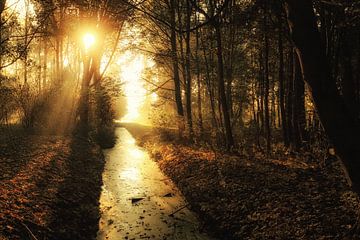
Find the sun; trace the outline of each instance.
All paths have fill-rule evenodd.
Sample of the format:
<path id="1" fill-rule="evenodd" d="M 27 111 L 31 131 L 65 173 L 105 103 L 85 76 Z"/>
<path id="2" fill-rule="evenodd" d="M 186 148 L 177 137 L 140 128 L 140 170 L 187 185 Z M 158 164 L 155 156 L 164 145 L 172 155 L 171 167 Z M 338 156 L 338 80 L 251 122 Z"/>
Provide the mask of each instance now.
<path id="1" fill-rule="evenodd" d="M 89 49 L 91 47 L 95 44 L 95 40 L 96 40 L 94 35 L 90 33 L 86 33 L 83 37 L 83 44 L 84 42 L 85 49 Z"/>

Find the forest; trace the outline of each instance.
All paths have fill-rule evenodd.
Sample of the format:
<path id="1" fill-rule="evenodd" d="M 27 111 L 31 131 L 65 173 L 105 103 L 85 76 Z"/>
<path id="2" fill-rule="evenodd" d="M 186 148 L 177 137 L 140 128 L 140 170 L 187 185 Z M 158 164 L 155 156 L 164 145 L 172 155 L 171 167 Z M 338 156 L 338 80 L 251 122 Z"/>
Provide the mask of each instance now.
<path id="1" fill-rule="evenodd" d="M 360 239 L 360 8 L 359 0 L 41 0 L 0 0 L 0 240 L 88 239 Z"/>

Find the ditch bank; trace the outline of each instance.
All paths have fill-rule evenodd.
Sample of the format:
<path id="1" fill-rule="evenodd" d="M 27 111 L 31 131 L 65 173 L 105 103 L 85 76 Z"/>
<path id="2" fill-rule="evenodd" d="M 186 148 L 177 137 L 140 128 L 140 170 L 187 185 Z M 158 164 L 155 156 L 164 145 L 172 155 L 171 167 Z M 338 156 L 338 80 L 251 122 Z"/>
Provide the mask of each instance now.
<path id="1" fill-rule="evenodd" d="M 187 145 L 177 141 L 174 132 L 168 131 L 165 136 L 154 129 L 133 124 L 124 125 L 137 140 L 140 145 L 144 146 L 157 162 L 163 172 L 173 180 L 190 204 L 193 211 L 197 212 L 205 223 L 204 225 L 220 239 L 359 239 L 358 235 L 354 234 L 352 230 L 356 226 L 359 201 L 357 197 L 348 186 L 338 161 L 334 161 L 324 167 L 320 167 L 317 160 L 307 153 L 297 154 L 276 154 L 270 158 L 257 152 L 251 156 L 245 155 L 240 156 L 217 153 L 207 149 Z"/>
<path id="2" fill-rule="evenodd" d="M 104 160 L 101 150 L 97 145 L 82 139 L 67 137 L 30 135 L 13 136 L 10 141 L 1 141 L 0 160 L 0 239 L 4 240 L 29 239 L 77 239 L 81 240 L 95 239 L 98 228 L 99 212 L 99 200 L 102 183 L 102 174 L 104 166 Z"/>

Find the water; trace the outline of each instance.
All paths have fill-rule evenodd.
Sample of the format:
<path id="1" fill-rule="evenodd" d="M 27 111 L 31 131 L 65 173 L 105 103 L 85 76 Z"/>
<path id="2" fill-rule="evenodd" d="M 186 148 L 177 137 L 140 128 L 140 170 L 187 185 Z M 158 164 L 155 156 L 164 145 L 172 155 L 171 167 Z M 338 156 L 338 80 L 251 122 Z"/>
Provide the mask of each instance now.
<path id="1" fill-rule="evenodd" d="M 98 240 L 109 239 L 109 240 L 128 239 L 177 239 L 186 240 L 199 239 L 204 240 L 210 238 L 199 231 L 199 222 L 195 214 L 185 207 L 171 216 L 170 215 L 186 205 L 183 197 L 174 184 L 161 172 L 156 163 L 151 160 L 146 152 L 135 144 L 135 140 L 125 128 L 117 128 L 116 133 L 118 137 L 118 141 L 114 148 L 104 151 L 106 159 L 105 169 L 103 175 L 103 186 L 100 200 L 101 218 L 99 224 Z"/>

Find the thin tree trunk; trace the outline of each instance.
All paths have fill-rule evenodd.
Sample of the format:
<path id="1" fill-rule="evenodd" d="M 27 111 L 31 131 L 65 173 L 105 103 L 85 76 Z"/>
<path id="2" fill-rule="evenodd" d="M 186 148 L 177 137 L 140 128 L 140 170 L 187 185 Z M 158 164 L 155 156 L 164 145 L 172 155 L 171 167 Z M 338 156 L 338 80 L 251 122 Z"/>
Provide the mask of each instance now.
<path id="1" fill-rule="evenodd" d="M 219 99 L 221 106 L 223 114 L 226 140 L 226 145 L 228 150 L 230 150 L 234 145 L 234 141 L 233 137 L 229 111 L 226 97 L 224 81 L 224 76 L 223 55 L 222 43 L 221 34 L 220 24 L 221 23 L 217 22 L 214 24 L 216 36 L 217 49 L 218 71 L 218 87 Z"/>
<path id="2" fill-rule="evenodd" d="M 294 85 L 293 87 L 294 81 L 293 82 L 294 70 L 294 60 L 293 53 L 294 52 L 290 51 L 288 59 L 289 59 L 289 71 L 287 84 L 286 109 L 286 118 L 287 126 L 286 126 L 289 138 L 289 144 L 291 144 L 293 138 L 292 137 L 294 132 L 293 117 L 293 93 Z"/>
<path id="3" fill-rule="evenodd" d="M 48 49 L 47 42 L 46 38 L 43 38 L 43 43 L 44 47 L 43 45 L 44 50 L 43 48 L 44 53 L 43 60 L 43 73 L 42 82 L 43 88 L 46 88 L 47 86 L 47 65 Z"/>
<path id="4" fill-rule="evenodd" d="M 192 83 L 191 70 L 191 65 L 190 61 L 191 55 L 190 36 L 190 32 L 191 10 L 191 5 L 189 1 L 190 0 L 186 0 L 186 30 L 185 41 L 186 47 L 185 64 L 186 76 L 185 74 L 186 80 L 186 111 L 187 121 L 190 139 L 192 139 L 194 134 L 192 118 L 192 99 L 191 101 L 192 94 L 191 87 Z"/>
<path id="5" fill-rule="evenodd" d="M 29 4 L 29 0 L 25 0 L 25 23 L 24 30 L 25 28 L 24 46 L 27 46 L 28 42 L 28 29 L 29 21 L 28 16 Z M 24 67 L 24 84 L 27 85 L 28 83 L 28 78 L 27 80 L 28 74 L 28 65 L 27 67 L 28 61 L 28 54 L 27 51 L 24 55 L 24 61 L 23 59 Z"/>
<path id="6" fill-rule="evenodd" d="M 294 50 L 293 59 L 294 57 L 293 72 L 293 80 L 292 78 L 293 93 L 292 120 L 293 133 L 292 136 L 292 143 L 295 149 L 299 150 L 301 146 L 301 140 L 300 123 L 299 118 L 301 110 L 301 95 L 303 95 L 304 94 L 300 92 L 304 88 L 300 85 L 303 80 L 301 74 L 300 65 Z"/>
<path id="7" fill-rule="evenodd" d="M 279 103 L 280 107 L 281 121 L 283 136 L 283 138 L 285 146 L 289 146 L 289 137 L 287 129 L 286 113 L 285 104 L 284 83 L 284 56 L 283 41 L 282 30 L 283 32 L 282 25 L 282 20 L 280 15 L 279 17 L 279 27 L 278 32 L 279 30 L 278 42 L 279 62 L 279 73 L 278 71 L 279 77 Z"/>
<path id="8" fill-rule="evenodd" d="M 267 7 L 265 4 L 265 10 L 264 8 L 265 13 L 264 22 L 264 39 L 265 43 L 264 70 L 264 116 L 265 124 L 266 144 L 266 149 L 268 154 L 270 154 L 271 150 L 271 135 L 269 105 L 269 89 L 270 85 L 269 80 L 269 47 L 268 28 L 267 15 L 268 15 L 267 11 Z"/>
<path id="9" fill-rule="evenodd" d="M 177 110 L 177 113 L 180 118 L 183 118 L 184 114 L 182 102 L 181 89 L 180 78 L 178 66 L 177 46 L 176 33 L 176 25 L 175 0 L 170 0 L 170 14 L 171 18 L 170 22 L 171 26 L 171 34 L 170 38 L 171 44 L 171 52 L 172 62 L 173 72 L 173 76 L 175 91 L 174 90 Z"/>
<path id="10" fill-rule="evenodd" d="M 197 28 L 196 30 L 196 44 L 195 53 L 196 63 L 197 83 L 197 99 L 198 121 L 199 133 L 200 137 L 202 137 L 204 132 L 203 126 L 202 107 L 202 99 L 201 95 L 202 91 L 201 80 L 201 74 L 200 76 L 201 71 L 200 67 L 199 50 L 199 32 Z M 198 22 L 198 20 L 196 17 L 196 22 Z"/>
<path id="11" fill-rule="evenodd" d="M 212 123 L 213 128 L 216 129 L 216 133 L 218 136 L 218 126 L 215 109 L 215 101 L 214 96 L 211 85 L 211 77 L 210 72 L 209 61 L 206 53 L 205 42 L 201 34 L 200 38 L 202 46 L 205 64 L 206 75 L 205 80 L 206 86 L 208 91 L 210 104 L 211 109 Z"/>

